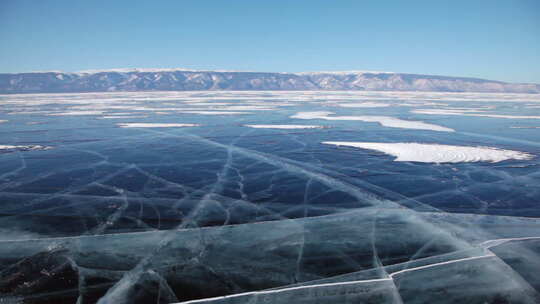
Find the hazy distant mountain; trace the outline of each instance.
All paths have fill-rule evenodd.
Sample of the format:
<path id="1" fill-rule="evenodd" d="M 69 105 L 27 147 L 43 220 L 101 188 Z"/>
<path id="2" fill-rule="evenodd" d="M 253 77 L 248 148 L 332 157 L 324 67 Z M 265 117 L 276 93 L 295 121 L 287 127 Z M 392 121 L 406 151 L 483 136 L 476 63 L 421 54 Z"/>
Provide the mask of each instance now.
<path id="1" fill-rule="evenodd" d="M 206 71 L 196 71 L 177 69 L 122 69 L 120 70 L 88 71 L 72 73 L 62 72 L 40 72 L 9 74 L 0 74 L 0 93 L 49 93 L 82 92 L 133 91 L 145 91 L 170 90 L 174 91 L 193 90 L 361 90 L 384 91 L 428 91 L 451 92 L 492 92 L 515 93 L 540 93 L 540 84 L 519 84 L 472 78 L 381 72 L 363 72 L 359 71 L 341 72 L 274 73 L 254 72 Z"/>

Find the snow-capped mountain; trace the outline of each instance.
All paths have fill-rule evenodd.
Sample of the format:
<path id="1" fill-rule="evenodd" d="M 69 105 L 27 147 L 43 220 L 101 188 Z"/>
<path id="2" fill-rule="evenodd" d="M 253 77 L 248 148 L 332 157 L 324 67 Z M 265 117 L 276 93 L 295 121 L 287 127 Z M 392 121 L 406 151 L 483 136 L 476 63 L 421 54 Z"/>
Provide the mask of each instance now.
<path id="1" fill-rule="evenodd" d="M 179 69 L 116 69 L 114 70 L 94 70 L 78 72 L 63 72 L 57 71 L 10 74 L 6 73 L 0 75 L 0 93 L 47 93 L 80 92 L 137 91 L 171 90 L 175 91 L 192 90 L 362 90 L 385 91 L 430 91 L 453 92 L 491 92 L 514 93 L 540 93 L 540 84 L 525 84 L 509 83 L 473 78 L 425 75 L 385 72 L 359 71 L 337 72 L 276 73 L 270 72 L 202 71 Z"/>

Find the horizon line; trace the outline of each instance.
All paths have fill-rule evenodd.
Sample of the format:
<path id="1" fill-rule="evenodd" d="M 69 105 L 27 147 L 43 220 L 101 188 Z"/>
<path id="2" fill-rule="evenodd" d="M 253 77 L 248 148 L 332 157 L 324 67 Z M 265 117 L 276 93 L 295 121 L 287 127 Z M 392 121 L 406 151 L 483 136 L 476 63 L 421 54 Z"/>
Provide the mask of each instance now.
<path id="1" fill-rule="evenodd" d="M 322 74 L 346 75 L 359 74 L 400 74 L 419 75 L 441 77 L 464 78 L 471 79 L 484 80 L 504 83 L 519 84 L 530 84 L 539 85 L 540 83 L 534 82 L 511 82 L 471 76 L 454 76 L 437 74 L 421 73 L 399 72 L 368 70 L 345 70 L 323 71 L 285 72 L 256 71 L 250 70 L 235 70 L 213 69 L 200 69 L 178 68 L 111 68 L 109 69 L 89 69 L 77 71 L 47 70 L 39 70 L 16 72 L 0 72 L 0 74 L 25 74 L 52 73 L 63 74 L 86 75 L 102 73 L 148 73 L 171 72 L 205 72 L 228 73 L 258 73 L 281 74 L 297 75 Z"/>

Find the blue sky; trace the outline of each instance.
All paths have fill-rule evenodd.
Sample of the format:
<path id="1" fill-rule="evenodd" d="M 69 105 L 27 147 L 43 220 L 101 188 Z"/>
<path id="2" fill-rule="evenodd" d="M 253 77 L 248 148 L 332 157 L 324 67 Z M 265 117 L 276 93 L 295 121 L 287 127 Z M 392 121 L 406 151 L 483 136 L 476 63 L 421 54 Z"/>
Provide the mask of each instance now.
<path id="1" fill-rule="evenodd" d="M 13 72 L 43 70 L 75 71 L 89 69 L 122 68 L 161 68 L 180 67 L 198 69 L 212 69 L 295 72 L 300 71 L 351 70 L 373 70 L 477 77 L 515 82 L 540 82 L 540 0 L 396 1 L 242 0 L 114 1 L 50 0 L 46 1 L 0 0 L 0 72 Z"/>

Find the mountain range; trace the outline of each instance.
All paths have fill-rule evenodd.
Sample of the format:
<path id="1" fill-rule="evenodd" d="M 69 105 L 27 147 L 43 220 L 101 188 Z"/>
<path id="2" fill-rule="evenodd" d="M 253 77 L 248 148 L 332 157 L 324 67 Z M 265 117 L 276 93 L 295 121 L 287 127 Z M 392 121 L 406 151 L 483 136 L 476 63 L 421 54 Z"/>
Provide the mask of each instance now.
<path id="1" fill-rule="evenodd" d="M 76 72 L 62 72 L 58 71 L 19 73 L 0 73 L 0 94 L 17 93 L 62 93 L 85 92 L 145 91 L 225 90 L 339 90 L 392 91 L 474 92 L 507 93 L 540 93 L 540 84 L 512 83 L 474 78 L 386 72 L 357 71 L 343 72 L 315 72 L 293 73 L 262 72 L 212 71 L 202 71 L 178 69 L 119 69 L 115 70 L 99 70 Z"/>

